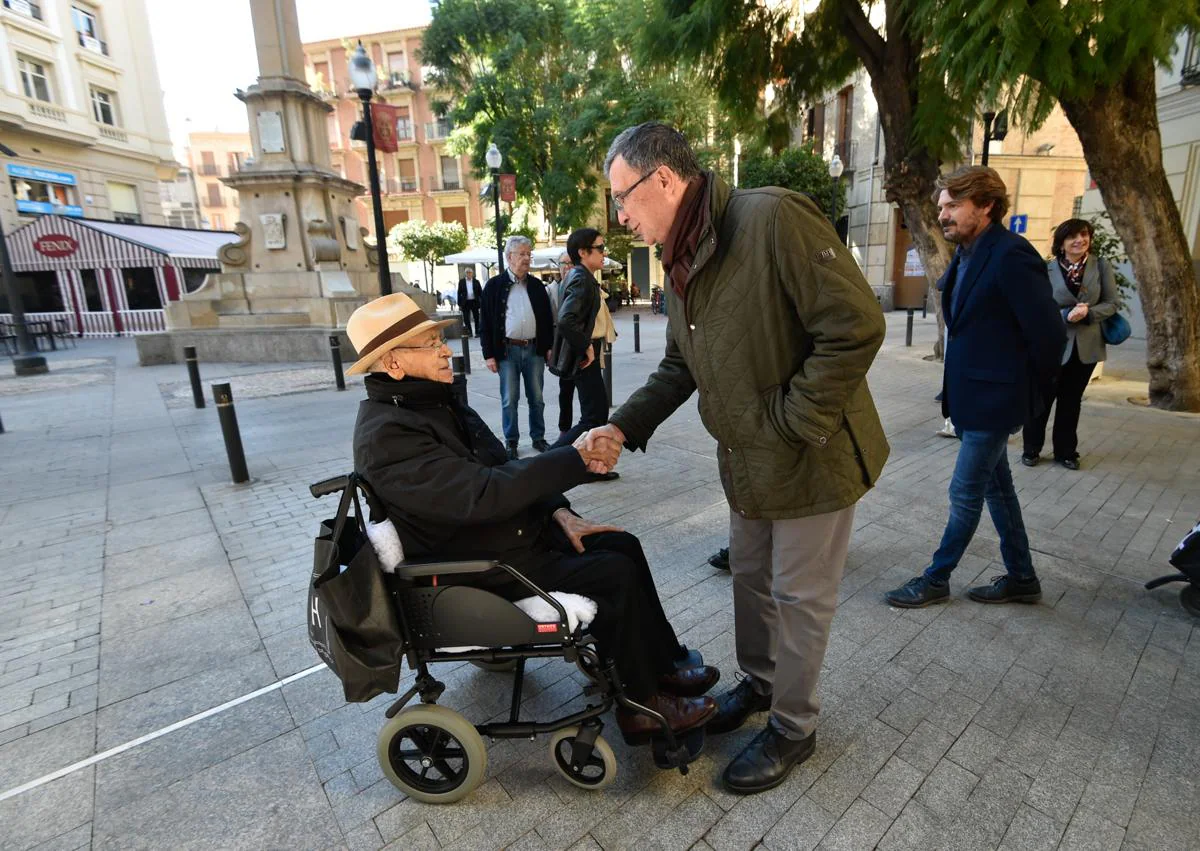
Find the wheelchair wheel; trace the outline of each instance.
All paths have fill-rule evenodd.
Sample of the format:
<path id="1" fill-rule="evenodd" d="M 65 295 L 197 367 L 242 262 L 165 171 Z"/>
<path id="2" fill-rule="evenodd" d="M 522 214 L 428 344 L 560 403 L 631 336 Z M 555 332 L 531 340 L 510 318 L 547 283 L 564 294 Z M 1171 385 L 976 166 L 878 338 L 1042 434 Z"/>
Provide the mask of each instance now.
<path id="1" fill-rule="evenodd" d="M 1195 617 L 1200 617 L 1200 587 L 1189 582 L 1180 592 L 1180 600 L 1182 605 L 1185 610 Z"/>
<path id="2" fill-rule="evenodd" d="M 594 743 L 592 752 L 580 771 L 576 772 L 571 763 L 573 746 L 579 731 L 578 725 L 553 732 L 550 742 L 551 755 L 556 768 L 567 781 L 578 787 L 589 790 L 597 790 L 605 788 L 615 780 L 617 771 L 616 757 L 611 747 L 603 737 L 598 736 Z"/>
<path id="3" fill-rule="evenodd" d="M 378 737 L 377 756 L 384 773 L 392 783 L 412 798 L 426 803 L 443 804 L 453 803 L 465 797 L 478 786 L 486 774 L 487 750 L 476 728 L 460 714 L 450 709 L 433 704 L 422 704 L 403 710 L 385 724 Z"/>
<path id="4" fill-rule="evenodd" d="M 500 662 L 491 662 L 475 660 L 470 663 L 480 669 L 491 672 L 511 672 L 515 669 L 517 660 L 513 659 Z"/>

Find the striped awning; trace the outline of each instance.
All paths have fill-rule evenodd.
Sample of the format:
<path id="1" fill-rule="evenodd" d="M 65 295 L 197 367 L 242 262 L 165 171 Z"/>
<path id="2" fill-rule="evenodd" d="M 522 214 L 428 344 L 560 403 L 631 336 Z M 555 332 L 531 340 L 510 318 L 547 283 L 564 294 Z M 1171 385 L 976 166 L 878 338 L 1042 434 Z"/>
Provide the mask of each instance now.
<path id="1" fill-rule="evenodd" d="M 13 267 L 16 272 L 174 266 L 189 268 L 219 269 L 218 251 L 223 245 L 237 240 L 237 234 L 225 231 L 212 231 L 123 223 L 53 215 L 45 215 L 16 230 L 6 238 Z"/>

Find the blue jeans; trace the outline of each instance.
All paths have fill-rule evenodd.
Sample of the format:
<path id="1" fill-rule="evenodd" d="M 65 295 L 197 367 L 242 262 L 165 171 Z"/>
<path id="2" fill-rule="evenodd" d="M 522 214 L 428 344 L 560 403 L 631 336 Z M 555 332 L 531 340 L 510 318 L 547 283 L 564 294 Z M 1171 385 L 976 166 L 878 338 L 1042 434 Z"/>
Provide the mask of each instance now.
<path id="1" fill-rule="evenodd" d="M 545 438 L 543 386 L 545 358 L 534 352 L 532 343 L 524 346 L 508 345 L 505 358 L 498 364 L 502 410 L 502 422 L 505 439 L 509 445 L 517 445 L 520 437 L 518 417 L 521 383 L 523 379 L 529 406 L 529 428 L 531 440 L 535 442 Z"/>
<path id="2" fill-rule="evenodd" d="M 933 580 L 946 581 L 957 566 L 978 525 L 985 499 L 1000 540 L 1001 555 L 1009 575 L 1019 579 L 1035 577 L 1026 532 L 1007 457 L 1008 431 L 990 431 L 968 430 L 959 432 L 961 446 L 949 488 L 950 516 L 940 544 L 925 575 Z"/>

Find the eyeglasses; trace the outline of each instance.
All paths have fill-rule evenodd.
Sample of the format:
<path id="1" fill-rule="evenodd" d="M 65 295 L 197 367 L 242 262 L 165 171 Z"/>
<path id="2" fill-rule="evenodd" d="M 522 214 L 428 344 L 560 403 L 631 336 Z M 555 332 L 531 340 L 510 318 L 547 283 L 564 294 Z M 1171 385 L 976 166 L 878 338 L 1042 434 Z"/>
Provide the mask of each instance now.
<path id="1" fill-rule="evenodd" d="M 624 211 L 625 207 L 625 202 L 634 190 L 654 174 L 656 173 L 657 168 L 644 175 L 629 188 L 619 193 L 613 193 L 612 197 L 615 208 L 619 211 Z"/>
<path id="2" fill-rule="evenodd" d="M 437 338 L 422 345 L 414 346 L 395 346 L 393 350 L 436 350 L 446 345 L 445 337 L 439 334 Z"/>

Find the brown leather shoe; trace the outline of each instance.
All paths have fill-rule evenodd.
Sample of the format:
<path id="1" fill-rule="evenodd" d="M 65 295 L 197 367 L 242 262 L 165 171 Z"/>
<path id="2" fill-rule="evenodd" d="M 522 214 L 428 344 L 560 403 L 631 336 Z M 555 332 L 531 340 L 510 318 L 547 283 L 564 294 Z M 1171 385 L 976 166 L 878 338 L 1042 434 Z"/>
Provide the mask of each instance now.
<path id="1" fill-rule="evenodd" d="M 710 697 L 678 697 L 662 694 L 657 694 L 643 702 L 646 707 L 662 714 L 673 732 L 680 733 L 703 726 L 717 711 L 716 702 Z M 619 707 L 615 712 L 618 726 L 626 743 L 632 746 L 647 744 L 653 736 L 661 733 L 662 727 L 657 721 L 646 715 Z"/>
<path id="2" fill-rule="evenodd" d="M 702 665 L 697 667 L 683 669 L 661 676 L 658 682 L 663 693 L 681 697 L 691 697 L 703 695 L 720 680 L 720 670 L 712 666 Z"/>

